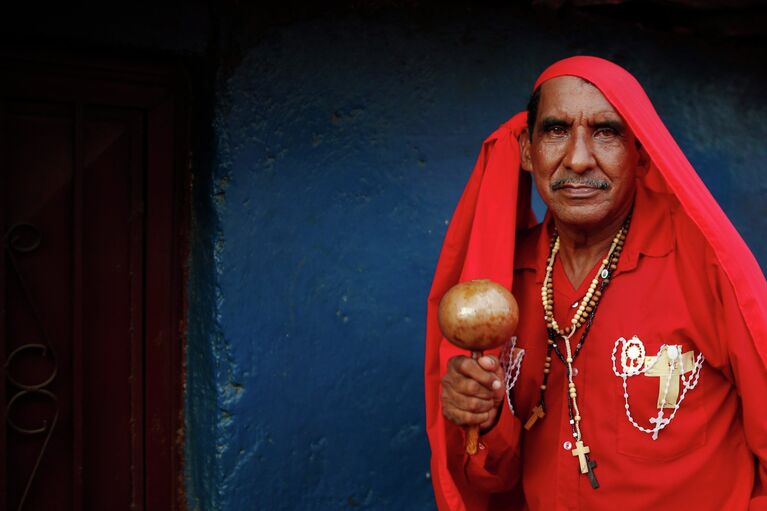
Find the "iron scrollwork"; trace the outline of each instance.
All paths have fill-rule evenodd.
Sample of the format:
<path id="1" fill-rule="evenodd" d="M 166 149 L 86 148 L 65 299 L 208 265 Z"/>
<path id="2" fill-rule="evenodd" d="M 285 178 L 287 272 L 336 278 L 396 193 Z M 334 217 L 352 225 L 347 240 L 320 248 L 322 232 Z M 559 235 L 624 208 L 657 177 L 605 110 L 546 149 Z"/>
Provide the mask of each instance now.
<path id="1" fill-rule="evenodd" d="M 3 238 L 4 248 L 11 272 L 15 275 L 42 337 L 42 342 L 28 342 L 16 348 L 8 355 L 4 365 L 5 376 L 10 385 L 15 388 L 5 407 L 6 422 L 10 428 L 22 435 L 44 435 L 37 458 L 29 475 L 17 507 L 17 511 L 22 511 L 23 507 L 57 424 L 60 412 L 60 408 L 57 396 L 47 388 L 55 379 L 58 371 L 56 353 L 48 335 L 38 306 L 23 276 L 18 263 L 18 257 L 31 253 L 38 249 L 42 242 L 42 236 L 35 226 L 25 223 L 20 223 L 12 226 Z M 50 372 L 41 382 L 22 382 L 10 372 L 14 362 L 23 352 L 35 352 L 43 359 L 48 359 L 52 365 Z M 53 403 L 55 411 L 50 419 L 45 419 L 39 424 L 31 426 L 21 426 L 13 418 L 13 409 L 20 401 L 31 398 L 43 398 Z"/>

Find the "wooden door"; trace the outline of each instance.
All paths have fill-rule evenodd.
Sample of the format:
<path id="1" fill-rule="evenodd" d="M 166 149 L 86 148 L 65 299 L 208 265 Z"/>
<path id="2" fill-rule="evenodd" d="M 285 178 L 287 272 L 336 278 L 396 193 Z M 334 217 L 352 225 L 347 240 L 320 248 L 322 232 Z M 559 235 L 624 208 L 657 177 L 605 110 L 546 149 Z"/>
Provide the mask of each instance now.
<path id="1" fill-rule="evenodd" d="M 0 429 L 2 508 L 10 510 L 167 510 L 180 508 L 183 500 L 181 484 L 181 319 L 182 293 L 180 249 L 183 245 L 184 124 L 173 73 L 157 68 L 129 68 L 112 64 L 4 55 L 0 99 L 0 230 L 2 237 L 0 285 L 0 361 L 4 374 L 0 380 L 5 418 Z"/>

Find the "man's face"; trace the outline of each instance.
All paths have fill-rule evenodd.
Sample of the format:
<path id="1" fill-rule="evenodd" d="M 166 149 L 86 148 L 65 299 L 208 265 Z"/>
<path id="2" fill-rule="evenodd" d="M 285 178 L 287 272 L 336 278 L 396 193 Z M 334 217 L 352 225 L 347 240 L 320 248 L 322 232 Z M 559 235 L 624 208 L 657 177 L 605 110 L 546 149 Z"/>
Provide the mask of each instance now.
<path id="1" fill-rule="evenodd" d="M 634 136 L 628 126 L 597 88 L 577 77 L 565 76 L 548 80 L 542 85 L 537 117 L 531 142 L 526 132 L 520 138 L 523 168 L 533 173 L 538 191 L 556 219 L 578 229 L 595 231 L 621 220 L 629 211 L 636 185 L 637 174 L 646 168 L 648 160 L 643 150 L 639 149 Z"/>

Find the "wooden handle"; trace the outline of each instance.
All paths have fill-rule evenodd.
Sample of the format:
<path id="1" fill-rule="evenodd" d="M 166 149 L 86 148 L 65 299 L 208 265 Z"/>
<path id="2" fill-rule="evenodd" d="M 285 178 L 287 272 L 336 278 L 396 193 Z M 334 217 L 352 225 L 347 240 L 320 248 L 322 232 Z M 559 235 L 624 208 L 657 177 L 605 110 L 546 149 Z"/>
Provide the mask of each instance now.
<path id="1" fill-rule="evenodd" d="M 476 454 L 478 449 L 479 429 L 479 425 L 467 427 L 466 434 L 466 450 L 467 454 L 472 455 Z M 471 354 L 473 360 L 477 360 L 482 355 L 482 351 L 472 351 Z"/>
<path id="2" fill-rule="evenodd" d="M 467 429 L 466 442 L 466 450 L 467 454 L 472 455 L 476 454 L 478 447 L 479 430 L 479 426 L 472 426 Z"/>

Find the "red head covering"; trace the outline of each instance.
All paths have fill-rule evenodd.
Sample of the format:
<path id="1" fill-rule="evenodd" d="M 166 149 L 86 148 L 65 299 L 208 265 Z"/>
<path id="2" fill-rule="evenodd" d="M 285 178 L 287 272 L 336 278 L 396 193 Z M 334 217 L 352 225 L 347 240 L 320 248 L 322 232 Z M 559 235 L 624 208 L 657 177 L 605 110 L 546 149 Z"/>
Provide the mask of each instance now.
<path id="1" fill-rule="evenodd" d="M 444 241 L 428 302 L 425 368 L 426 425 L 432 450 L 432 476 L 437 504 L 441 510 L 484 509 L 486 496 L 469 487 L 460 475 L 449 470 L 446 448 L 446 430 L 440 407 L 440 380 L 449 358 L 463 352 L 443 340 L 437 321 L 438 303 L 446 291 L 456 283 L 477 278 L 490 278 L 512 289 L 515 231 L 536 223 L 530 207 L 530 179 L 528 174 L 520 171 L 520 152 L 517 138 L 526 126 L 526 113 L 521 112 L 505 123 L 485 141 L 475 167 L 454 214 Z M 696 173 L 658 116 L 645 92 L 635 78 L 620 66 L 600 58 L 584 56 L 561 60 L 544 71 L 535 83 L 535 88 L 551 78 L 567 75 L 580 77 L 595 85 L 626 121 L 654 163 L 644 180 L 645 187 L 674 194 L 686 212 L 708 241 L 732 285 L 742 313 L 763 363 L 767 369 L 767 283 L 753 255 Z"/>

